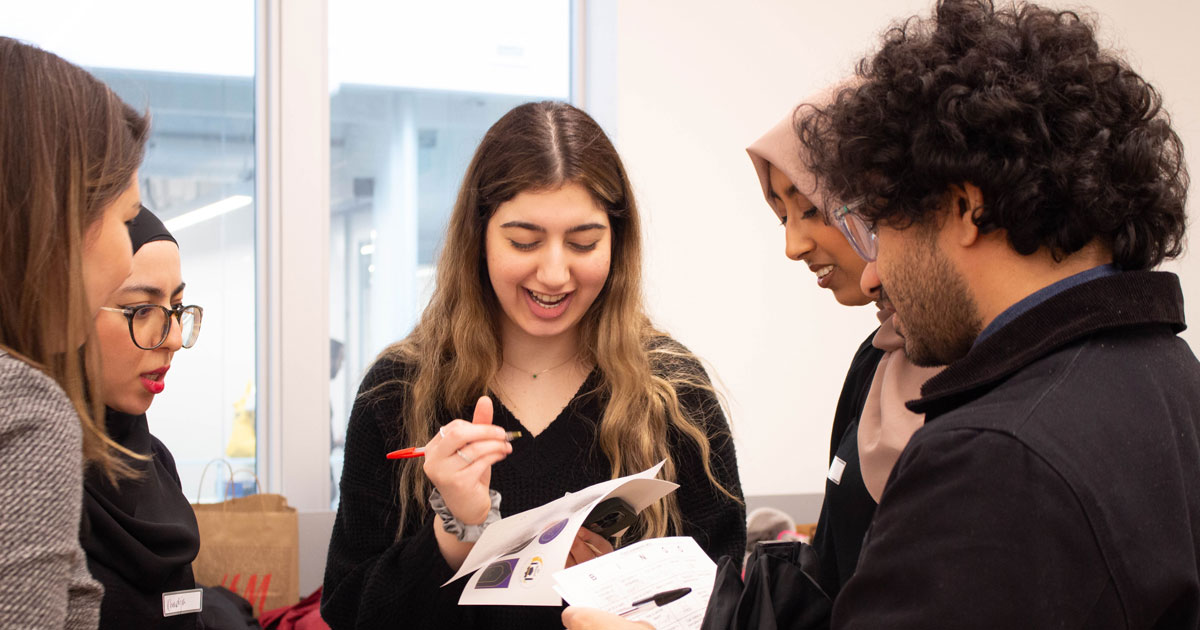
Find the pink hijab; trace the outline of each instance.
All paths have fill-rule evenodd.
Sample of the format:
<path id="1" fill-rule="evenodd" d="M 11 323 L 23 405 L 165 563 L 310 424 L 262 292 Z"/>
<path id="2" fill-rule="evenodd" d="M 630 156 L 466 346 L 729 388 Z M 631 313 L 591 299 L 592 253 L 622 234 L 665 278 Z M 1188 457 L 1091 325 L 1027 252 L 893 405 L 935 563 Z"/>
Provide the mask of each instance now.
<path id="1" fill-rule="evenodd" d="M 857 439 L 862 477 L 870 495 L 878 502 L 891 471 L 913 433 L 923 425 L 925 416 L 908 411 L 905 402 L 920 397 L 920 387 L 929 378 L 939 372 L 941 368 L 922 368 L 911 363 L 905 354 L 903 338 L 896 332 L 891 317 L 894 312 L 889 305 L 881 305 L 878 315 L 882 324 L 871 343 L 885 352 L 876 370 L 859 422 Z M 794 130 L 794 111 L 746 149 L 758 174 L 765 200 L 772 202 L 768 167 L 773 164 L 788 177 L 793 185 L 822 211 L 830 207 L 828 194 L 820 185 L 815 175 L 804 165 L 800 141 Z M 822 104 L 828 101 L 833 93 L 832 89 L 819 93 L 806 103 Z"/>
<path id="2" fill-rule="evenodd" d="M 925 381 L 940 372 L 942 368 L 929 368 L 917 366 L 909 361 L 904 350 L 904 339 L 896 332 L 893 320 L 894 311 L 890 304 L 881 306 L 878 314 L 881 324 L 872 341 L 873 346 L 885 352 L 877 367 L 859 421 L 857 437 L 862 477 L 870 495 L 878 503 L 889 475 L 904 448 L 915 431 L 924 424 L 924 415 L 911 412 L 904 403 L 920 397 L 920 389 Z"/>
<path id="3" fill-rule="evenodd" d="M 764 196 L 769 206 L 771 202 L 771 192 L 769 176 L 769 168 L 772 164 L 786 175 L 799 192 L 809 199 L 818 208 L 822 209 L 826 207 L 824 190 L 819 187 L 816 176 L 806 168 L 801 158 L 802 147 L 795 131 L 794 111 L 778 123 L 746 149 L 758 175 Z"/>

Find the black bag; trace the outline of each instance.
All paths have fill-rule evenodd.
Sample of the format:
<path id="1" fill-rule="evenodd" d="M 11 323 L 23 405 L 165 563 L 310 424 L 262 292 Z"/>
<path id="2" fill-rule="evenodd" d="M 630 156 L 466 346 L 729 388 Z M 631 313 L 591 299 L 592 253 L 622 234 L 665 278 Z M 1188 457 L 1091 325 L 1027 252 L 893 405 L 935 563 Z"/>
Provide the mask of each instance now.
<path id="1" fill-rule="evenodd" d="M 200 614 L 200 627 L 204 630 L 260 630 L 261 627 L 254 617 L 253 608 L 249 601 L 237 594 L 221 586 L 211 587 L 203 586 L 203 608 Z"/>
<path id="2" fill-rule="evenodd" d="M 713 589 L 700 630 L 823 630 L 830 627 L 832 601 L 819 585 L 819 560 L 814 549 L 806 543 L 796 541 L 760 542 L 747 560 L 744 581 L 732 559 L 726 556 L 720 559 Z"/>

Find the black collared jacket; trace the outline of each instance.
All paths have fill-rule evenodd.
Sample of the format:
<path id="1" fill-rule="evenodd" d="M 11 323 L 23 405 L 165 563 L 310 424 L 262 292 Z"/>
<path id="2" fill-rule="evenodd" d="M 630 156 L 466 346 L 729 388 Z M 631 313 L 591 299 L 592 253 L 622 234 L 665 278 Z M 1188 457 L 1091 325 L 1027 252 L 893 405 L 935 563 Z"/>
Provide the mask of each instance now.
<path id="1" fill-rule="evenodd" d="M 1007 628 L 1199 628 L 1200 614 L 1200 363 L 1177 333 L 1184 328 L 1182 294 L 1176 275 L 1159 272 L 1126 272 L 1073 287 L 1034 307 L 991 335 L 923 387 L 921 399 L 908 403 L 912 410 L 926 413 L 926 425 L 915 434 L 890 476 L 855 573 L 835 603 L 834 628 Z"/>

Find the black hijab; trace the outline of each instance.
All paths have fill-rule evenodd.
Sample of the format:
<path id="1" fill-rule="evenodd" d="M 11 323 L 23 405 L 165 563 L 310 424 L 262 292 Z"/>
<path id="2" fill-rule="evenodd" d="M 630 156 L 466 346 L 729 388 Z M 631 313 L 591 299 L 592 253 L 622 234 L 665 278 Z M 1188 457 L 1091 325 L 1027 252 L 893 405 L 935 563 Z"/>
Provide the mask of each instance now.
<path id="1" fill-rule="evenodd" d="M 135 218 L 129 228 L 134 254 L 143 246 L 151 242 L 165 240 L 178 244 L 162 222 L 146 206 L 141 206 L 139 214 Z"/>
<path id="2" fill-rule="evenodd" d="M 138 478 L 122 480 L 115 486 L 92 469 L 85 477 L 84 520 L 81 543 L 86 552 L 90 573 L 106 587 L 101 609 L 100 628 L 198 628 L 198 614 L 163 617 L 162 593 L 195 588 L 191 565 L 199 550 L 199 533 L 193 511 L 183 493 L 174 460 L 167 448 L 149 432 L 146 414 L 131 415 L 108 407 L 106 413 L 107 432 L 112 439 L 131 451 L 150 457 L 148 461 L 125 459 L 139 474 Z M 146 243 L 163 240 L 176 242 L 159 219 L 144 207 L 129 228 L 135 254 Z"/>

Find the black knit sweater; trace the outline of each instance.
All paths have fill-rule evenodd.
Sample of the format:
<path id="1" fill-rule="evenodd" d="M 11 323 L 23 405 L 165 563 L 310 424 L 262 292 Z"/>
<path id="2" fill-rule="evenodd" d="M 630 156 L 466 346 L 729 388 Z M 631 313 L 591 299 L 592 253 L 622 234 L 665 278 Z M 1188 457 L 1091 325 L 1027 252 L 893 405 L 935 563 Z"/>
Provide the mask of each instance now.
<path id="1" fill-rule="evenodd" d="M 457 602 L 466 579 L 441 587 L 453 574 L 437 548 L 432 514 L 408 527 L 397 540 L 399 509 L 395 481 L 397 465 L 421 465 L 414 459 L 401 464 L 385 459 L 386 452 L 403 447 L 397 436 L 405 399 L 405 388 L 396 384 L 356 402 L 348 425 L 340 502 L 329 550 L 321 609 L 322 616 L 333 629 L 417 628 L 561 629 L 561 607 L 459 606 Z M 536 507 L 566 494 L 610 478 L 609 463 L 593 440 L 606 403 L 605 396 L 595 391 L 601 377 L 595 370 L 560 414 L 537 438 L 526 435 L 512 442 L 513 452 L 492 468 L 491 486 L 501 493 L 503 517 Z M 682 534 L 692 536 L 713 559 L 725 554 L 740 559 L 745 542 L 745 507 L 720 493 L 707 479 L 694 443 L 673 431 L 668 436 L 680 486 L 676 493 L 684 521 Z M 713 472 L 725 487 L 741 497 L 734 449 L 723 413 L 710 392 L 679 391 L 685 412 L 701 421 L 711 437 Z M 383 358 L 369 370 L 359 392 L 396 380 L 406 367 Z M 497 400 L 494 423 L 510 430 L 521 430 L 520 422 Z M 469 408 L 434 419 L 438 425 L 457 418 L 471 418 Z M 406 497 L 409 502 L 426 501 L 426 497 Z"/>

